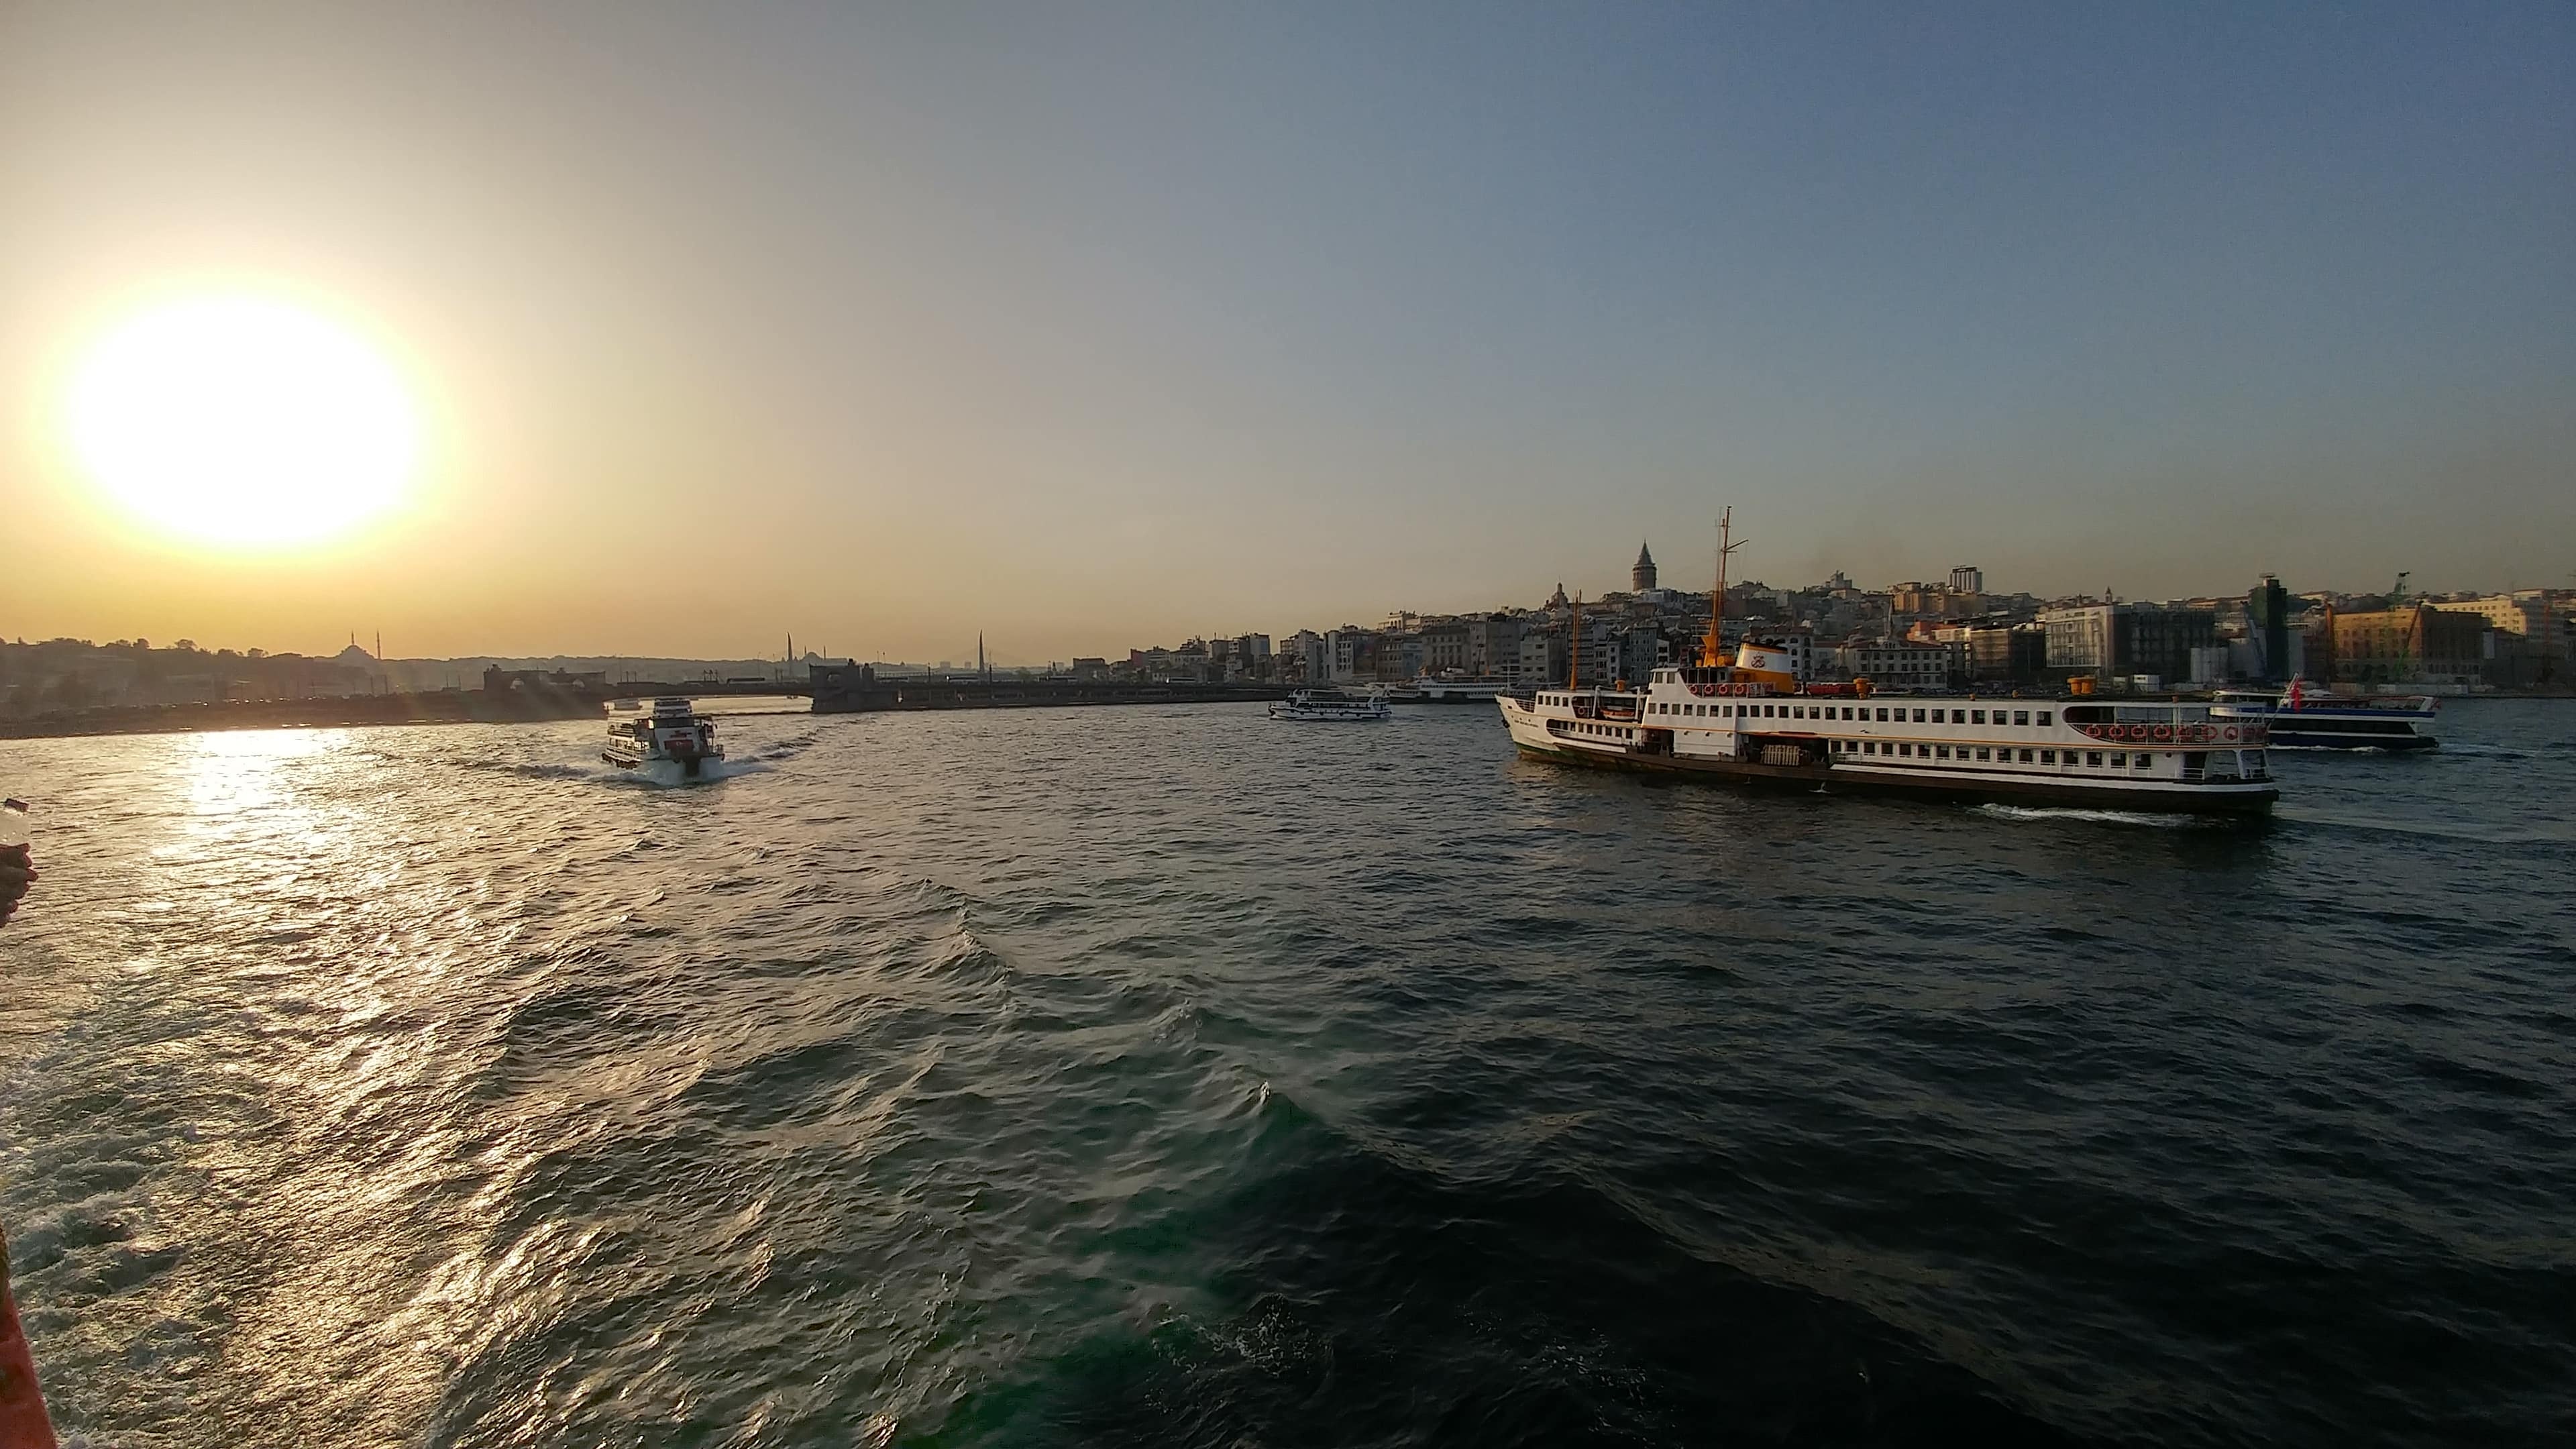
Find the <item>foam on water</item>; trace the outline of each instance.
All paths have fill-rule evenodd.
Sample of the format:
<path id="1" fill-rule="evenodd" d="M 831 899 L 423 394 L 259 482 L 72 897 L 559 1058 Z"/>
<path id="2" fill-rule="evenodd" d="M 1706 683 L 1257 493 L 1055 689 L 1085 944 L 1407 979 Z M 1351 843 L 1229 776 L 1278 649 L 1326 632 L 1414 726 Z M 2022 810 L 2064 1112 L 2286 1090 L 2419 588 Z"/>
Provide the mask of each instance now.
<path id="1" fill-rule="evenodd" d="M 2158 812 L 2136 812 L 2074 807 L 2037 807 L 1998 803 L 1986 803 L 1971 808 L 1977 813 L 2004 820 L 2084 822 L 2155 828 L 2227 827 L 2232 823 L 2223 819 L 2197 817 Z"/>

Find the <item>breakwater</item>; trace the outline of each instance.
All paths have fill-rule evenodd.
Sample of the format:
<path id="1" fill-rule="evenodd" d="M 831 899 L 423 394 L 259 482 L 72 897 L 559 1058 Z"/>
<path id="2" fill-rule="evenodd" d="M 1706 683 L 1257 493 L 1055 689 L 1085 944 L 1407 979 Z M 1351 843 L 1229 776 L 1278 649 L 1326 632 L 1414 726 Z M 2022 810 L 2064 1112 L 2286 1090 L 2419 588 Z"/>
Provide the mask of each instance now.
<path id="1" fill-rule="evenodd" d="M 918 678 L 880 677 L 871 667 L 816 668 L 812 682 L 813 714 L 901 711 L 1034 708 L 1277 700 L 1289 692 L 1277 687 L 1223 684 L 1000 678 Z"/>

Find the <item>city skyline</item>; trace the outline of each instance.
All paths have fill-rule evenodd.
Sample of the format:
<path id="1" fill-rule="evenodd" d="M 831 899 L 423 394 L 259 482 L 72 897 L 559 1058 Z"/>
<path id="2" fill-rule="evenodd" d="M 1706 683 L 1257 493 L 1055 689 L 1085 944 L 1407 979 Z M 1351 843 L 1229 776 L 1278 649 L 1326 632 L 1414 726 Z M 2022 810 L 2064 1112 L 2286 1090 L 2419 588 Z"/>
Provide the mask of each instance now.
<path id="1" fill-rule="evenodd" d="M 12 631 L 0 619 L 0 642 L 31 644 L 66 638 L 94 646 L 140 642 L 250 655 L 296 655 L 319 659 L 338 657 L 344 649 L 359 650 L 371 659 L 410 664 L 463 663 L 496 660 L 553 661 L 654 660 L 734 664 L 760 661 L 800 664 L 843 660 L 941 668 L 962 667 L 981 650 L 992 666 L 1016 671 L 1065 664 L 1085 657 L 1116 659 L 1131 652 L 1186 642 L 1252 636 L 1278 639 L 1339 629 L 1384 630 L 1403 620 L 1423 623 L 1504 614 L 1544 614 L 1559 584 L 1539 601 L 1502 600 L 1459 607 L 1433 608 L 1407 606 L 1240 627 L 1196 625 L 1168 635 L 1109 641 L 1056 654 L 1023 656 L 991 639 L 991 631 L 976 630 L 962 653 L 953 646 L 910 655 L 838 647 L 830 641 L 784 635 L 775 654 L 752 648 L 697 655 L 653 651 L 546 648 L 515 650 L 469 649 L 446 653 L 406 653 L 386 648 L 381 630 L 327 630 L 341 647 L 279 647 L 179 633 L 153 641 L 149 634 L 45 635 Z M 1999 603 L 2019 597 L 2048 606 L 2103 600 L 2103 590 L 2044 596 L 1997 578 L 1970 562 L 1877 583 L 1849 578 L 1846 570 L 1831 570 L 1825 578 L 1785 584 L 1762 578 L 1730 580 L 1730 594 L 1752 591 L 1815 597 L 1839 579 L 1866 599 L 1883 601 L 1908 586 L 1939 592 L 1959 574 L 1979 575 L 1984 596 Z M 2425 585 L 2410 575 L 2388 581 L 2403 584 L 2409 597 L 2439 600 L 2490 596 L 2520 588 L 2564 593 L 2564 587 L 2547 583 L 2454 588 Z M 2111 588 L 2107 597 L 2123 604 L 2243 599 L 2246 587 L 2186 594 L 2144 595 Z M 2389 589 L 2321 587 L 2299 580 L 2282 580 L 2291 597 L 2333 597 L 2368 601 Z M 1706 602 L 1713 577 L 1698 585 L 1662 578 L 1655 585 L 1663 595 Z M 1575 588 L 1568 593 L 1595 603 L 1633 597 L 1629 582 L 1597 591 Z M 1897 610 L 1890 617 L 1917 618 L 1913 610 Z M 2266 570 L 2248 585 L 2278 577 Z"/>
<path id="2" fill-rule="evenodd" d="M 557 7 L 524 16 L 358 6 L 314 16 L 28 6 L 0 24 L 0 489 L 12 525 L 0 620 L 10 637 L 180 637 L 328 654 L 351 626 L 433 656 L 758 655 L 789 626 L 875 658 L 954 659 L 980 626 L 1014 664 L 1223 628 L 1299 628 L 1617 588 L 1643 533 L 1671 587 L 1704 587 L 1720 507 L 1755 541 L 1740 570 L 1770 580 L 1935 578 L 1961 558 L 2034 595 L 2235 593 L 2260 572 L 2340 591 L 2565 586 L 2576 513 L 2576 284 L 2559 255 L 2575 220 L 2574 18 L 2560 7 L 2104 14 L 2015 6 L 1796 14 L 1438 9 L 1181 16 L 1132 8 L 883 14 Z M 367 354 L 407 405 L 417 450 L 352 454 L 409 480 L 382 512 L 322 540 L 207 544 L 159 525 L 243 519 L 165 486 L 157 522 L 103 489 L 73 400 L 105 337 L 209 297 L 318 316 Z"/>

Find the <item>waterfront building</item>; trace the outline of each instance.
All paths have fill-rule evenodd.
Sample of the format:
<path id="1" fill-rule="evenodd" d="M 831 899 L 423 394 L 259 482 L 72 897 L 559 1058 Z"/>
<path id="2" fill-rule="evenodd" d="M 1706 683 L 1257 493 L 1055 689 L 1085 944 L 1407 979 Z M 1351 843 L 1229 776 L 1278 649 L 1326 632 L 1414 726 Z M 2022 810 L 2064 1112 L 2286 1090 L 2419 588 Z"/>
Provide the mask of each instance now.
<path id="1" fill-rule="evenodd" d="M 1981 683 L 2035 684 L 2047 666 L 2046 632 L 2033 624 L 1989 624 L 1972 626 L 1962 632 L 1968 679 Z"/>
<path id="2" fill-rule="evenodd" d="M 1515 680 L 1524 686 L 1538 684 L 1553 685 L 1566 679 L 1566 634 L 1558 627 L 1526 630 L 1520 637 Z"/>
<path id="3" fill-rule="evenodd" d="M 1347 624 L 1326 634 L 1329 676 L 1334 683 L 1349 683 L 1376 677 L 1376 647 L 1378 634 Z"/>
<path id="4" fill-rule="evenodd" d="M 1525 627 L 1521 619 L 1509 614 L 1497 612 L 1467 620 L 1468 644 L 1465 668 L 1474 675 L 1503 675 L 1518 664 L 1520 638 Z"/>
<path id="5" fill-rule="evenodd" d="M 1424 667 L 1431 672 L 1468 670 L 1470 626 L 1465 620 L 1449 619 L 1425 624 L 1420 631 Z"/>
<path id="6" fill-rule="evenodd" d="M 2398 608 L 2344 613 L 2325 610 L 2310 652 L 2328 660 L 2332 681 L 2369 687 L 2405 683 L 2469 684 L 2480 679 L 2493 652 L 2494 631 L 2483 614 L 2444 610 L 2424 602 Z"/>
<path id="7" fill-rule="evenodd" d="M 2217 644 L 2215 613 L 2206 610 L 2170 609 L 2147 605 L 2105 603 L 2049 610 L 2039 616 L 2046 638 L 2046 667 L 2053 670 L 2113 677 L 2152 675 L 2164 680 L 2181 680 L 2191 674 L 2191 650 Z"/>
<path id="8" fill-rule="evenodd" d="M 1945 688 L 1949 685 L 1953 652 L 1948 646 L 1936 643 L 1884 639 L 1844 645 L 1841 651 L 1843 667 L 1853 678 L 1866 678 L 1882 690 L 1928 690 Z"/>
<path id="9" fill-rule="evenodd" d="M 2529 652 L 2562 665 L 2575 657 L 2570 651 L 2571 633 L 2566 624 L 2568 608 L 2576 603 L 2576 590 L 2549 590 L 2536 588 L 2516 590 L 2501 594 L 2434 601 L 2433 606 L 2439 610 L 2476 615 L 2486 620 L 2490 628 L 2516 637 Z"/>

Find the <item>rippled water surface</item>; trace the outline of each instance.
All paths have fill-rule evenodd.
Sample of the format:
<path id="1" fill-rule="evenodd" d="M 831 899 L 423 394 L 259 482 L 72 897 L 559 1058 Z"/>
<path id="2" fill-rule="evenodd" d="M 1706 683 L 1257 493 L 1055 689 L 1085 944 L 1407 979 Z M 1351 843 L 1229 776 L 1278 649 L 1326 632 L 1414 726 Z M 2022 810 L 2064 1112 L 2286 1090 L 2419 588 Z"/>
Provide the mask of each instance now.
<path id="1" fill-rule="evenodd" d="M 593 765 L 597 723 L 12 742 L 0 783 L 35 800 L 45 882 L 0 942 L 0 1205 L 57 1420 L 98 1446 L 783 1444 L 2564 1443 L 2576 1437 L 2575 707 L 2464 702 L 2435 757 L 2281 756 L 2290 797 L 2268 829 L 1731 792 L 1520 763 L 1487 710 L 1407 710 L 1388 726 L 1275 727 L 1241 706 L 736 721 L 731 779 L 662 789 Z"/>

